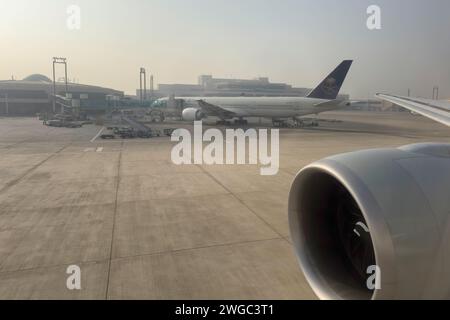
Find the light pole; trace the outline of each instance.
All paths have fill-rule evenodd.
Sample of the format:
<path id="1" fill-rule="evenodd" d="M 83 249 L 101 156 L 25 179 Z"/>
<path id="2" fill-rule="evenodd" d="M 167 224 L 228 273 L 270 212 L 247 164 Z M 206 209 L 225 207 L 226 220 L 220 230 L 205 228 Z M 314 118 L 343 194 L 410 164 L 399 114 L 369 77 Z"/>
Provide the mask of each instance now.
<path id="1" fill-rule="evenodd" d="M 439 88 L 440 87 L 436 86 L 434 87 L 433 88 L 433 100 L 438 100 L 439 96 Z"/>
<path id="2" fill-rule="evenodd" d="M 140 70 L 140 99 L 141 105 L 142 107 L 143 101 L 147 99 L 147 89 L 146 76 L 146 72 L 145 68 L 141 67 Z M 143 86 L 144 83 L 144 93 L 142 92 Z"/>
<path id="3" fill-rule="evenodd" d="M 67 69 L 67 63 L 66 58 L 57 57 L 53 57 L 53 113 L 56 113 L 56 88 L 55 69 L 55 64 L 63 64 L 65 67 L 65 94 L 67 98 L 68 88 Z"/>
<path id="4" fill-rule="evenodd" d="M 154 77 L 152 74 L 150 77 L 150 95 L 151 99 L 153 99 L 154 91 Z"/>

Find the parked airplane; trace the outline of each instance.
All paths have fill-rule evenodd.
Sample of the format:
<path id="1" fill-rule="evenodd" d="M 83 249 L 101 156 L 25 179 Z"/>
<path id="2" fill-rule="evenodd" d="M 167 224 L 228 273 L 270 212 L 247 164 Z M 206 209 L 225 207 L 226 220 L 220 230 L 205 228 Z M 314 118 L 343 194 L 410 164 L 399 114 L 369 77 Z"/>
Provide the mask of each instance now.
<path id="1" fill-rule="evenodd" d="M 301 170 L 294 180 L 290 191 L 288 208 L 291 236 L 300 265 L 307 280 L 318 297 L 322 299 L 450 299 L 450 201 L 448 196 L 450 188 L 450 144 L 436 143 L 419 143 L 398 148 L 365 150 L 337 155 L 312 163 Z M 377 94 L 379 98 L 393 103 L 444 124 L 450 127 L 450 102 Z"/>
<path id="2" fill-rule="evenodd" d="M 313 90 L 305 97 L 183 97 L 175 98 L 175 100 L 183 102 L 182 119 L 188 121 L 193 121 L 200 120 L 209 116 L 214 116 L 221 119 L 220 123 L 226 123 L 226 120 L 237 118 L 236 124 L 245 124 L 248 122 L 243 118 L 250 117 L 260 117 L 271 118 L 274 123 L 279 123 L 288 119 L 293 119 L 297 124 L 301 123 L 300 117 L 342 108 L 349 105 L 350 101 L 338 98 L 338 94 L 352 64 L 353 60 L 345 60 L 333 71 Z M 167 108 L 167 104 L 170 98 L 163 98 L 158 100 L 152 105 L 152 109 L 157 110 L 163 110 Z"/>

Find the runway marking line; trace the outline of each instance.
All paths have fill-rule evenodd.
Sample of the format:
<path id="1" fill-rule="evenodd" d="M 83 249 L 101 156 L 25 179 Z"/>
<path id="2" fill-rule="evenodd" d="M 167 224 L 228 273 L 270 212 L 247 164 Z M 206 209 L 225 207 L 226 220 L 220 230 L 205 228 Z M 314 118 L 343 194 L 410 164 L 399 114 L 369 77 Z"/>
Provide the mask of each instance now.
<path id="1" fill-rule="evenodd" d="M 93 143 L 101 134 L 105 129 L 105 127 L 102 127 L 99 131 L 95 137 L 94 135 L 94 139 L 93 137 L 90 142 Z"/>
<path id="2" fill-rule="evenodd" d="M 95 148 L 93 147 L 89 147 L 91 148 L 86 148 L 85 147 L 84 152 L 95 152 L 99 153 L 103 152 L 104 148 L 103 147 L 99 147 Z"/>

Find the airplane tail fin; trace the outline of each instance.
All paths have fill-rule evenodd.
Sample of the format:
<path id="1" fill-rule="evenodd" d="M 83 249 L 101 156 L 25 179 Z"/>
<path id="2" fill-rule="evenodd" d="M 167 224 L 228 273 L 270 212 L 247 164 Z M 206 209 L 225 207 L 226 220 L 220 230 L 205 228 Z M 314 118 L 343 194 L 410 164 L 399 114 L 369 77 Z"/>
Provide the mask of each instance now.
<path id="1" fill-rule="evenodd" d="M 307 97 L 312 98 L 325 99 L 332 100 L 336 99 L 339 92 L 343 83 L 352 64 L 353 60 L 345 60 L 337 66 L 335 70 L 328 75 L 316 88 L 309 93 Z"/>

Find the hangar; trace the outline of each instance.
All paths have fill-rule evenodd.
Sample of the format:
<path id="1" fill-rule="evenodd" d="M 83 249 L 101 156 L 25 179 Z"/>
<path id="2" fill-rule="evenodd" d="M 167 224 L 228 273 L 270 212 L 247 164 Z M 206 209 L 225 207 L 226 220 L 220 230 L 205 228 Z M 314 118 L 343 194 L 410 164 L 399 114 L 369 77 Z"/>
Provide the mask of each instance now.
<path id="1" fill-rule="evenodd" d="M 68 83 L 66 93 L 66 86 L 65 82 L 56 82 L 55 86 L 56 90 L 55 98 L 53 94 L 53 83 L 51 79 L 44 75 L 40 74 L 33 74 L 21 80 L 6 80 L 0 81 L 0 116 L 8 115 L 13 116 L 29 116 L 44 112 L 51 113 L 55 111 L 59 112 L 63 105 L 74 107 L 78 107 L 85 112 L 100 113 L 113 106 L 114 102 L 123 98 L 125 93 L 112 89 L 95 86 L 76 83 Z M 57 109 L 53 111 L 53 98 L 56 102 Z"/>

